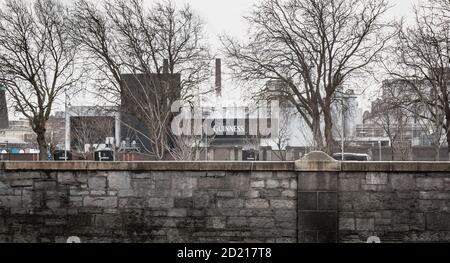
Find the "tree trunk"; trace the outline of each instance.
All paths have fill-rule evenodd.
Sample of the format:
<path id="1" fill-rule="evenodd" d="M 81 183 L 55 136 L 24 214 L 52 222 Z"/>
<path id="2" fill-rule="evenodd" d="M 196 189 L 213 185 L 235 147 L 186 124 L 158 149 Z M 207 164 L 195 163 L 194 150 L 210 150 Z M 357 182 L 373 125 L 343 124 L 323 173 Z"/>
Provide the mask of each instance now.
<path id="1" fill-rule="evenodd" d="M 45 137 L 45 129 L 41 129 L 37 131 L 36 132 L 37 136 L 37 140 L 39 148 L 39 159 L 40 161 L 44 161 L 48 160 L 48 146 Z"/>
<path id="2" fill-rule="evenodd" d="M 447 159 L 448 160 L 450 160 L 450 130 L 447 134 L 446 138 L 447 140 L 447 149 L 448 149 L 447 151 L 447 156 L 448 154 Z"/>
<path id="3" fill-rule="evenodd" d="M 391 161 L 394 161 L 395 159 L 395 148 L 393 144 L 391 146 Z"/>
<path id="4" fill-rule="evenodd" d="M 326 109 L 328 110 L 324 110 L 325 131 L 325 137 L 326 143 L 325 152 L 330 155 L 333 154 L 333 150 L 334 142 L 335 142 L 333 136 L 333 122 L 330 109 Z M 343 133 L 345 132 L 343 131 L 342 131 Z"/>
<path id="5" fill-rule="evenodd" d="M 321 125 L 320 116 L 321 115 L 317 115 L 313 117 L 312 123 L 313 139 L 315 144 L 314 146 L 314 150 L 325 151 L 324 146 L 324 142 L 322 133 L 320 125 Z"/>

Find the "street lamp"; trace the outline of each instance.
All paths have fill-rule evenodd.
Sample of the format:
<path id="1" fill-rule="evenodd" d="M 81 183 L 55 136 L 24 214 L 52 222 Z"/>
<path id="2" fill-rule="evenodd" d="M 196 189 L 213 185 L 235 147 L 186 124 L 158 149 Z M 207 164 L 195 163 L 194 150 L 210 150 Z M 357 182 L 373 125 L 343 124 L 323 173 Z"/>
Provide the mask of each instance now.
<path id="1" fill-rule="evenodd" d="M 65 93 L 65 135 L 64 154 L 64 161 L 67 161 L 68 157 L 67 152 L 68 154 L 69 148 L 69 143 L 70 139 L 69 135 L 70 123 L 70 119 L 68 111 L 69 109 L 69 97 L 66 88 Z"/>
<path id="2" fill-rule="evenodd" d="M 337 100 L 340 100 L 341 104 L 341 117 L 342 123 L 341 142 L 341 155 L 342 161 L 345 161 L 345 117 L 344 100 L 346 100 L 352 98 L 358 98 L 354 95 L 354 91 L 352 90 L 347 90 L 346 92 L 342 92 L 340 96 L 335 96 L 336 101 Z"/>
<path id="3" fill-rule="evenodd" d="M 379 148 L 379 160 L 381 163 L 382 159 L 381 161 L 382 156 L 381 149 L 381 140 L 378 140 Z"/>
<path id="4" fill-rule="evenodd" d="M 8 141 L 4 142 L 6 143 L 6 151 L 7 159 L 9 162 L 10 158 L 9 151 L 8 147 L 9 149 Z"/>

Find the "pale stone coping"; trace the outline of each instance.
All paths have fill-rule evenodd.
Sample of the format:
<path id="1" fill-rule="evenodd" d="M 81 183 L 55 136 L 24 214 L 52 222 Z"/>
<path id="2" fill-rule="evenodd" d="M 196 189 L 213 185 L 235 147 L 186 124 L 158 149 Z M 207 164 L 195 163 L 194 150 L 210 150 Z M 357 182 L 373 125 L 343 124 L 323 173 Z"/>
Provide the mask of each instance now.
<path id="1" fill-rule="evenodd" d="M 450 162 L 342 162 L 335 160 L 323 152 L 311 152 L 302 159 L 295 162 L 247 162 L 225 161 L 201 162 L 148 161 L 149 162 L 95 162 L 91 161 L 49 162 L 0 162 L 0 170 L 9 171 L 194 171 L 251 171 L 312 172 L 423 172 L 450 172 Z"/>
<path id="2" fill-rule="evenodd" d="M 0 162 L 0 170 L 12 171 L 16 171 L 20 170 L 25 171 L 289 171 L 294 172 L 294 162 L 231 162 L 227 161 L 221 162 L 172 162 L 168 161 L 132 162 L 116 162 L 70 161 L 68 162 Z"/>
<path id="3" fill-rule="evenodd" d="M 346 172 L 414 172 L 446 172 L 450 173 L 450 162 L 342 162 L 341 171 Z"/>
<path id="4" fill-rule="evenodd" d="M 311 171 L 332 172 L 336 172 L 341 171 L 342 167 L 341 166 L 341 162 L 335 160 L 324 152 L 317 151 L 313 151 L 308 154 L 303 158 L 295 162 L 295 171 L 302 171 L 306 172 Z"/>

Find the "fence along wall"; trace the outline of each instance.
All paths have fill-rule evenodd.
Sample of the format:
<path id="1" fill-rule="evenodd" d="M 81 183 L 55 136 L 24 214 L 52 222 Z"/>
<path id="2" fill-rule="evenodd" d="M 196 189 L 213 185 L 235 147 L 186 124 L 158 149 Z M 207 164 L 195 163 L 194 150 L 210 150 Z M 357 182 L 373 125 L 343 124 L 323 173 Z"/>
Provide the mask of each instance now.
<path id="1" fill-rule="evenodd" d="M 0 163 L 0 242 L 65 242 L 69 236 L 79 236 L 82 242 L 333 242 L 365 242 L 369 236 L 379 236 L 382 242 L 450 242 L 450 163 L 338 163 L 322 153 L 312 153 L 297 162 L 222 162 L 198 163 L 147 162 L 143 163 L 47 162 L 26 163 L 16 162 Z"/>

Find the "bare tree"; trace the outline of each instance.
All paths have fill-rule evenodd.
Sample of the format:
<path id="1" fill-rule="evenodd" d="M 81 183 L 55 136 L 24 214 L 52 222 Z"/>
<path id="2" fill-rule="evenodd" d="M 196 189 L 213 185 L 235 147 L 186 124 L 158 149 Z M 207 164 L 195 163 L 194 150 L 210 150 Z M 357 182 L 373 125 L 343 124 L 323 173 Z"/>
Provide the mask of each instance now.
<path id="1" fill-rule="evenodd" d="M 81 154 L 84 159 L 87 159 L 87 156 L 91 154 L 96 150 L 95 145 L 106 144 L 106 139 L 109 137 L 114 137 L 114 119 L 111 117 L 95 117 L 83 116 L 81 117 L 75 117 L 70 120 L 74 122 L 71 126 L 72 128 L 71 133 L 73 142 L 72 144 L 76 151 L 76 152 Z M 89 146 L 88 150 L 85 146 Z"/>
<path id="2" fill-rule="evenodd" d="M 204 35 L 203 22 L 188 6 L 178 8 L 170 1 L 156 3 L 149 10 L 145 9 L 142 2 L 138 0 L 126 1 L 122 0 L 104 1 L 102 5 L 98 6 L 86 0 L 78 0 L 72 17 L 75 38 L 83 43 L 83 50 L 91 57 L 93 68 L 98 72 L 98 95 L 106 94 L 111 95 L 107 99 L 117 104 L 125 98 L 132 107 L 121 108 L 134 117 L 146 127 L 147 132 L 137 131 L 151 143 L 147 151 L 157 159 L 164 159 L 166 155 L 174 146 L 173 142 L 178 139 L 172 136 L 170 129 L 170 122 L 173 116 L 170 110 L 172 102 L 176 100 L 191 101 L 196 90 L 210 75 L 210 54 Z M 168 61 L 164 66 L 163 60 Z M 130 82 L 135 83 L 131 87 Z M 127 126 L 132 127 L 129 122 Z M 123 78 L 128 75 L 128 79 Z"/>
<path id="3" fill-rule="evenodd" d="M 415 7 L 415 23 L 411 26 L 407 26 L 402 23 L 399 24 L 397 44 L 395 50 L 393 51 L 394 57 L 393 65 L 387 64 L 386 67 L 391 75 L 408 83 L 410 96 L 402 98 L 403 107 L 414 112 L 417 118 L 428 120 L 432 127 L 439 127 L 446 132 L 446 137 L 447 145 L 450 145 L 450 103 L 449 99 L 450 69 L 450 2 L 441 0 L 429 0 L 421 3 L 420 6 Z M 434 133 L 438 136 L 442 131 L 437 131 Z M 450 157 L 450 147 L 449 149 L 449 159 Z"/>
<path id="4" fill-rule="evenodd" d="M 26 117 L 30 123 L 33 130 L 36 134 L 40 152 L 40 160 L 47 160 L 46 124 L 57 98 L 64 90 L 72 88 L 79 77 L 80 71 L 76 72 L 75 65 L 76 44 L 69 35 L 67 22 L 68 13 L 63 5 L 56 0 L 35 0 L 32 5 L 23 0 L 5 0 L 2 4 L 0 12 L 0 83 L 5 86 L 7 91 L 13 102 L 14 109 Z"/>
<path id="5" fill-rule="evenodd" d="M 391 160 L 394 161 L 398 156 L 402 161 L 406 161 L 410 155 L 411 145 L 406 142 L 405 134 L 412 119 L 410 114 L 404 109 L 398 105 L 387 102 L 383 102 L 379 101 L 379 105 L 377 105 L 376 109 L 373 109 L 371 119 L 374 123 L 382 129 L 389 139 L 391 143 Z M 412 142 L 412 134 L 411 136 L 411 144 Z"/>
<path id="6" fill-rule="evenodd" d="M 278 133 L 276 137 L 271 137 L 272 142 L 274 142 L 277 148 L 272 152 L 279 160 L 283 161 L 287 161 L 287 149 L 286 149 L 289 144 L 292 134 L 291 126 L 290 125 L 294 118 L 298 117 L 294 108 L 288 107 L 282 107 L 278 127 Z"/>
<path id="7" fill-rule="evenodd" d="M 238 79 L 255 84 L 255 80 L 280 79 L 288 86 L 288 90 L 269 90 L 262 88 L 254 94 L 281 98 L 291 101 L 314 135 L 314 140 L 317 148 L 330 153 L 333 145 L 331 106 L 337 89 L 348 79 L 371 71 L 369 67 L 377 58 L 391 36 L 384 29 L 389 26 L 381 20 L 388 7 L 385 0 L 368 1 L 362 0 L 265 0 L 257 5 L 251 16 L 245 18 L 250 25 L 249 43 L 240 43 L 225 35 L 222 40 L 226 53 L 231 61 L 230 65 Z"/>

